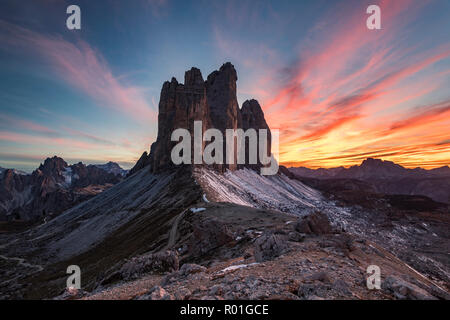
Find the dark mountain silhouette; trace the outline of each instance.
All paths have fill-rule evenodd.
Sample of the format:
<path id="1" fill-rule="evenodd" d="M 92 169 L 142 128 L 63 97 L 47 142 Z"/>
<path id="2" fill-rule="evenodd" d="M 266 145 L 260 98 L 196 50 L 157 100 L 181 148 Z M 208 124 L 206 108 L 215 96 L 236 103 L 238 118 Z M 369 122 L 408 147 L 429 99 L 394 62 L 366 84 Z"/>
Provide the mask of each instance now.
<path id="1" fill-rule="evenodd" d="M 388 194 L 411 195 L 422 195 L 427 196 L 434 200 L 439 202 L 450 203 L 450 168 L 446 166 L 429 170 L 421 168 L 409 169 L 390 161 L 385 161 L 378 159 L 368 158 L 359 165 L 352 166 L 348 168 L 341 167 L 326 169 L 322 168 L 318 169 L 311 169 L 303 167 L 294 167 L 288 169 L 298 177 L 320 179 L 355 179 L 369 183 L 376 192 Z"/>
<path id="2" fill-rule="evenodd" d="M 343 167 L 311 169 L 304 167 L 292 167 L 288 169 L 298 175 L 303 177 L 318 178 L 343 178 L 360 179 L 383 178 L 427 177 L 431 178 L 438 177 L 450 177 L 450 170 L 449 166 L 445 166 L 428 170 L 421 168 L 408 169 L 391 161 L 387 161 L 379 159 L 368 158 L 359 165 L 355 165 L 348 168 Z"/>

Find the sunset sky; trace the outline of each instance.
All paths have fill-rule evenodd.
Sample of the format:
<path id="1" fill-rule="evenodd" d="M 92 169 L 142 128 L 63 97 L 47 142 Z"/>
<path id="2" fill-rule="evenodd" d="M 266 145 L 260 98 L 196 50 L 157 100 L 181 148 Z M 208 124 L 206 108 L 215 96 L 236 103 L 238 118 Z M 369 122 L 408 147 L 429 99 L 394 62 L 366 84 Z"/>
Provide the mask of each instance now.
<path id="1" fill-rule="evenodd" d="M 102 163 L 114 160 L 126 168 L 130 168 L 144 150 L 148 150 L 157 133 L 157 110 L 162 83 L 173 76 L 183 82 L 185 70 L 195 66 L 201 69 L 204 77 L 227 61 L 233 62 L 238 74 L 238 103 L 254 97 L 261 103 L 270 127 L 280 129 L 280 163 L 315 168 L 358 164 L 368 156 L 394 161 L 405 166 L 431 168 L 450 164 L 450 0 L 440 0 L 271 1 L 157 0 L 125 1 L 1 0 L 0 5 L 0 166 L 31 171 L 48 156 L 59 155 L 69 162 Z M 66 7 L 71 4 L 79 4 L 83 21 L 81 30 L 67 30 L 66 25 Z M 381 6 L 381 30 L 368 30 L 366 9 L 371 3 Z"/>

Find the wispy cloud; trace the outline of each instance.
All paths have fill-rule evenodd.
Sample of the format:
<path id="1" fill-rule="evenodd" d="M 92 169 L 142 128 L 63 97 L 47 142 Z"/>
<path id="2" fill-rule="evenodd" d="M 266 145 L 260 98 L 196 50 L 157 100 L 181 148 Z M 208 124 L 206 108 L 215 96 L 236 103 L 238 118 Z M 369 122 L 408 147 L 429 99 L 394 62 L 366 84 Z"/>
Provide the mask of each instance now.
<path id="1" fill-rule="evenodd" d="M 2 120 L 2 124 L 0 128 L 7 129 L 3 134 L 1 139 L 6 140 L 20 139 L 17 137 L 28 137 L 29 133 L 25 133 L 25 135 L 17 135 L 17 130 L 20 130 L 19 134 L 24 131 L 33 133 L 33 136 L 39 139 L 43 136 L 43 141 L 48 141 L 55 142 L 64 141 L 67 139 L 71 139 L 80 140 L 80 144 L 82 141 L 103 147 L 108 146 L 112 147 L 120 145 L 107 139 L 102 138 L 89 133 L 63 126 L 59 128 L 51 128 L 26 119 L 16 117 L 4 114 L 0 114 L 0 120 Z M 56 138 L 54 139 L 46 140 L 46 138 Z M 126 147 L 131 148 L 131 145 Z M 25 138 L 24 141 L 28 141 Z"/>
<path id="2" fill-rule="evenodd" d="M 24 144 L 36 146 L 41 145 L 48 145 L 65 146 L 63 147 L 71 146 L 71 147 L 83 150 L 89 149 L 94 150 L 99 148 L 99 143 L 90 143 L 85 141 L 79 140 L 73 138 L 55 137 L 51 137 L 39 136 L 31 134 L 20 133 L 8 131 L 0 131 L 0 141 L 5 141 Z"/>
<path id="3" fill-rule="evenodd" d="M 2 121 L 2 125 L 7 125 L 11 127 L 19 128 L 36 132 L 51 135 L 57 135 L 57 132 L 55 130 L 32 121 L 27 120 L 3 114 L 0 114 L 0 120 Z"/>
<path id="4" fill-rule="evenodd" d="M 21 49 L 39 56 L 53 66 L 55 72 L 55 76 L 60 77 L 69 84 L 81 90 L 96 101 L 100 106 L 111 108 L 139 121 L 156 120 L 156 114 L 142 93 L 142 88 L 131 85 L 122 84 L 114 75 L 107 62 L 100 53 L 86 42 L 82 40 L 72 43 L 57 35 L 42 34 L 4 21 L 0 20 L 0 40 L 11 49 Z"/>

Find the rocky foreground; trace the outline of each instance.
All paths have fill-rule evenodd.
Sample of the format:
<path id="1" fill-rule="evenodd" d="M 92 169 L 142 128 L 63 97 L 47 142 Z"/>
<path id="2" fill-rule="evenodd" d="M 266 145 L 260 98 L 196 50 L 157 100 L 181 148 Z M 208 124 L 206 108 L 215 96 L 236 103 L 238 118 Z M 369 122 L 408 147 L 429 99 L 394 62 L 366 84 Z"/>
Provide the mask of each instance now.
<path id="1" fill-rule="evenodd" d="M 185 243 L 179 241 L 177 250 L 139 256 L 128 261 L 118 270 L 103 280 L 100 286 L 92 292 L 67 292 L 57 299 L 81 298 L 86 299 L 120 299 L 181 300 L 188 299 L 205 300 L 240 299 L 286 299 L 290 300 L 305 299 L 310 300 L 335 299 L 449 299 L 448 292 L 398 259 L 395 255 L 363 237 L 358 237 L 333 229 L 326 216 L 318 212 L 304 218 L 297 219 L 288 215 L 223 204 L 206 204 L 203 211 L 187 212 L 181 230 L 193 223 L 193 237 Z M 368 265 L 378 265 L 382 272 L 382 289 L 368 290 L 366 282 Z"/>
<path id="2" fill-rule="evenodd" d="M 2 298 L 89 299 L 448 299 L 450 281 L 448 254 L 450 222 L 448 212 L 424 209 L 414 210 L 391 206 L 376 199 L 377 208 L 362 208 L 358 206 L 339 205 L 298 181 L 281 174 L 265 178 L 248 169 L 222 174 L 212 169 L 192 172 L 188 166 L 173 172 L 155 175 L 146 170 L 141 170 L 124 181 L 42 226 L 20 233 L 0 234 L 0 272 L 1 276 L 0 291 Z M 73 264 L 79 265 L 82 272 L 82 291 L 66 292 L 66 267 Z M 381 271 L 381 290 L 368 290 L 366 283 L 368 265 L 378 265 Z M 227 202 L 215 202 L 226 196 Z"/>

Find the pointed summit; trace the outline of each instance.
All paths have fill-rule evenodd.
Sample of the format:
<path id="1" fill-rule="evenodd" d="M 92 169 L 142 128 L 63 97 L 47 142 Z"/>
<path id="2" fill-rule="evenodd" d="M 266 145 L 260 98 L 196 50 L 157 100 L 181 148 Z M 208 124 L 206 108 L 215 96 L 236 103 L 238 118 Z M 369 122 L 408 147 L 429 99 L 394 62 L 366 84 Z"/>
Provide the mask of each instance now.
<path id="1" fill-rule="evenodd" d="M 192 67 L 191 70 L 186 71 L 185 74 L 185 86 L 193 87 L 198 86 L 196 87 L 200 87 L 204 85 L 204 82 L 203 77 L 200 70 L 198 68 Z"/>
<path id="2" fill-rule="evenodd" d="M 62 158 L 55 156 L 51 158 L 47 158 L 44 162 L 44 164 L 39 165 L 39 170 L 43 172 L 44 174 L 49 175 L 59 175 L 61 171 L 62 171 L 69 166 L 68 165 Z"/>

